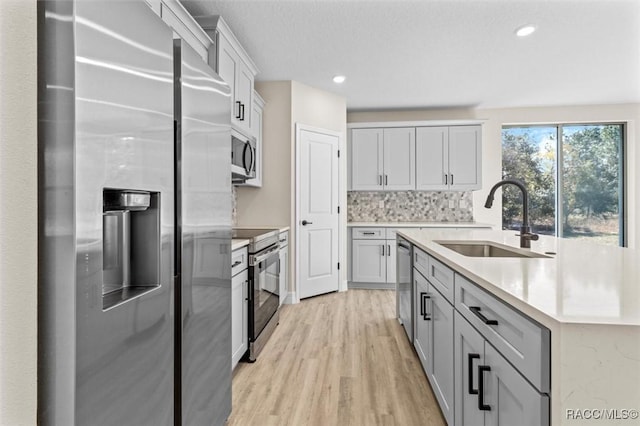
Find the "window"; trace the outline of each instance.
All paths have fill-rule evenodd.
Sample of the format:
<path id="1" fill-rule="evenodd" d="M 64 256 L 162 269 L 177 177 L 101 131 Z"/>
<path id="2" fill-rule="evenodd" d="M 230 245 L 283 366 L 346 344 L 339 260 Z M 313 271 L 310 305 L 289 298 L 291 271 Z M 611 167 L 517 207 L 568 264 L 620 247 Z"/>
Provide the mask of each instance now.
<path id="1" fill-rule="evenodd" d="M 534 232 L 568 238 L 583 238 L 610 245 L 625 246 L 624 219 L 624 124 L 608 124 L 579 124 L 528 126 L 506 126 L 502 128 L 503 177 L 519 179 L 525 182 L 530 194 L 529 210 L 531 227 Z M 503 229 L 518 229 L 522 219 L 520 190 L 506 185 L 503 192 Z"/>

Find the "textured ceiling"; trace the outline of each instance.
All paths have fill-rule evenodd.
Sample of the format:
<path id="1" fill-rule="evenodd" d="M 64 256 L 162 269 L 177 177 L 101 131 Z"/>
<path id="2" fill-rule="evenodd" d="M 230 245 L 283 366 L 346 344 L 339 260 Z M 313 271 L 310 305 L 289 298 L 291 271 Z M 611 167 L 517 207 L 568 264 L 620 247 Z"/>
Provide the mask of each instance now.
<path id="1" fill-rule="evenodd" d="M 257 80 L 294 80 L 345 96 L 349 110 L 461 107 L 503 107 L 640 102 L 640 0 L 466 0 L 380 1 L 354 0 L 244 1 L 181 0 L 193 15 L 219 14 L 225 19 L 260 70 Z M 534 23 L 538 29 L 531 37 L 519 38 L 514 35 L 515 28 L 528 23 Z M 337 74 L 347 75 L 346 82 L 338 86 L 330 80 Z"/>

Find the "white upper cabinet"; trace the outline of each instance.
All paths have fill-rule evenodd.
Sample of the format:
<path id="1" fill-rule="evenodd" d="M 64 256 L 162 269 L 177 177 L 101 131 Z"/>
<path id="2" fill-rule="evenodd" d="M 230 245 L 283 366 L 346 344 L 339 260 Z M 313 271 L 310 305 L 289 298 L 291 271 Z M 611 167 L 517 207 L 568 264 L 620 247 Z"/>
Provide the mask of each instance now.
<path id="1" fill-rule="evenodd" d="M 389 128 L 383 130 L 383 149 L 384 189 L 389 190 L 411 190 L 415 189 L 415 128 Z"/>
<path id="2" fill-rule="evenodd" d="M 386 128 L 384 129 L 352 129 L 351 134 L 350 154 L 351 164 L 351 189 L 365 191 L 398 190 L 410 190 L 415 189 L 415 128 Z"/>
<path id="3" fill-rule="evenodd" d="M 416 190 L 452 190 L 459 191 L 481 189 L 481 125 L 472 126 L 424 127 L 417 127 L 416 132 Z"/>
<path id="4" fill-rule="evenodd" d="M 370 191 L 378 191 L 383 189 L 383 133 L 382 129 L 353 129 L 351 135 L 351 189 L 355 190 Z"/>
<path id="5" fill-rule="evenodd" d="M 209 57 L 209 64 L 216 69 L 221 78 L 231 87 L 232 96 L 231 121 L 232 126 L 241 133 L 247 136 L 252 136 L 253 129 L 252 124 L 253 100 L 254 81 L 258 70 L 254 63 L 221 17 L 217 16 L 196 17 L 198 22 L 210 37 L 216 41 L 217 48 L 215 57 Z"/>
<path id="6" fill-rule="evenodd" d="M 482 157 L 481 152 L 481 126 L 457 126 L 455 127 L 449 127 L 449 148 L 448 159 L 450 178 L 449 185 L 451 190 L 472 190 L 481 188 L 481 161 Z"/>
<path id="7" fill-rule="evenodd" d="M 251 134 L 251 118 L 253 106 L 252 97 L 255 74 L 253 74 L 241 56 L 229 40 L 224 34 L 219 33 L 218 38 L 218 72 L 223 79 L 232 88 L 232 113 L 231 120 L 233 125 L 242 130 L 247 134 Z"/>
<path id="8" fill-rule="evenodd" d="M 209 59 L 209 52 L 214 45 L 212 38 L 208 36 L 189 13 L 178 0 L 146 0 L 150 7 L 161 17 L 163 21 L 173 29 L 174 33 L 174 38 L 178 37 L 191 46 L 206 63 Z"/>
<path id="9" fill-rule="evenodd" d="M 416 189 L 421 190 L 441 190 L 448 189 L 448 182 L 444 181 L 448 178 L 448 127 L 421 127 L 416 129 Z"/>

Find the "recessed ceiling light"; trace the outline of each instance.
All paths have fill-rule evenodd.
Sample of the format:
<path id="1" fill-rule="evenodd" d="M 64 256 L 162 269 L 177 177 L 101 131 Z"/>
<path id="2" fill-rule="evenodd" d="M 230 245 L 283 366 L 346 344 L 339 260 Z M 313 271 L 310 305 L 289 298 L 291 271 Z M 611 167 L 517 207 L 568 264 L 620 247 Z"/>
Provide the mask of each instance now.
<path id="1" fill-rule="evenodd" d="M 530 35 L 534 32 L 536 31 L 536 27 L 533 25 L 529 24 L 521 27 L 516 30 L 516 35 L 520 37 L 524 37 Z"/>
<path id="2" fill-rule="evenodd" d="M 337 83 L 339 84 L 344 82 L 346 78 L 344 75 L 337 75 L 333 77 L 333 82 Z"/>

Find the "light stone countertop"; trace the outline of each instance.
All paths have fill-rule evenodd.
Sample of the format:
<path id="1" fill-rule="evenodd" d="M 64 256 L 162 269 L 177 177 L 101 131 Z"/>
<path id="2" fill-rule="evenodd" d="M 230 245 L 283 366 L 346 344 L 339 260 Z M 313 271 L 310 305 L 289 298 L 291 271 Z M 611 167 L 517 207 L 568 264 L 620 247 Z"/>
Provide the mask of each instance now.
<path id="1" fill-rule="evenodd" d="M 249 239 L 232 239 L 231 248 L 232 251 L 245 247 L 249 245 L 250 241 Z"/>
<path id="2" fill-rule="evenodd" d="M 291 230 L 289 226 L 235 226 L 234 229 L 266 229 L 264 230 L 273 229 L 277 229 L 281 232 L 287 231 Z M 231 251 L 233 251 L 249 245 L 250 241 L 249 239 L 232 239 Z"/>
<path id="3" fill-rule="evenodd" d="M 348 222 L 346 226 L 351 227 L 395 227 L 418 228 L 424 227 L 443 228 L 464 228 L 468 227 L 472 228 L 476 227 L 489 228 L 493 228 L 493 225 L 487 223 L 471 222 Z"/>
<path id="4" fill-rule="evenodd" d="M 286 231 L 290 230 L 290 226 L 235 226 L 232 228 L 237 229 L 263 229 L 267 230 L 274 229 L 278 229 L 280 233 Z"/>
<path id="5" fill-rule="evenodd" d="M 564 239 L 541 235 L 539 241 L 531 241 L 531 251 L 540 253 L 551 252 L 558 253 L 548 258 L 489 258 L 467 257 L 437 244 L 432 240 L 477 240 L 492 241 L 519 248 L 519 238 L 514 231 L 466 230 L 408 230 L 399 232 L 419 247 L 479 285 L 538 321 L 548 326 L 549 322 L 584 324 L 607 324 L 640 326 L 640 252 L 632 249 L 600 245 L 582 240 Z"/>
<path id="6" fill-rule="evenodd" d="M 399 232 L 411 242 L 497 297 L 548 328 L 551 334 L 551 424 L 574 426 L 583 423 L 568 418 L 568 410 L 640 410 L 640 250 L 600 245 L 582 240 L 559 239 L 540 235 L 540 241 L 531 241 L 531 251 L 540 253 L 556 252 L 551 258 L 476 258 L 463 256 L 434 242 L 441 240 L 461 240 L 492 241 L 519 248 L 519 239 L 514 231 L 465 230 L 420 230 L 406 229 Z M 610 420 L 591 420 L 588 424 L 599 425 L 611 424 Z M 620 424 L 639 425 L 640 419 L 634 417 Z"/>

